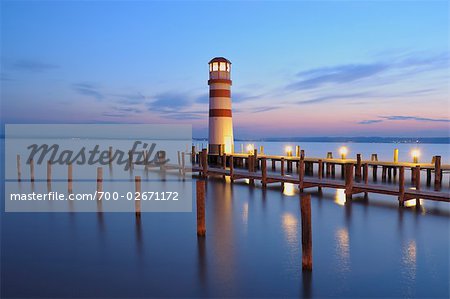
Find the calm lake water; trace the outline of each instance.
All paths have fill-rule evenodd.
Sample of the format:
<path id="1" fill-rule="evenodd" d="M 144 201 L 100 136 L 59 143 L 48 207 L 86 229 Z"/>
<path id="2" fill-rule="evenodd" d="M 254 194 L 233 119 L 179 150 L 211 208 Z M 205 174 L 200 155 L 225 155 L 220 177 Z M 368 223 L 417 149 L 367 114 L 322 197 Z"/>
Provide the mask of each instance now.
<path id="1" fill-rule="evenodd" d="M 136 221 L 134 213 L 5 213 L 2 195 L 1 233 L 1 297 L 52 297 L 128 298 L 139 297 L 382 297 L 449 297 L 450 204 L 424 201 L 419 210 L 411 204 L 400 210 L 395 197 L 370 194 L 368 202 L 356 195 L 352 203 L 346 203 L 343 190 L 324 189 L 321 195 L 316 189 L 306 190 L 312 193 L 313 273 L 301 273 L 301 227 L 299 195 L 295 186 L 286 185 L 284 191 L 276 184 L 264 191 L 259 186 L 251 187 L 244 181 L 234 183 L 218 178 L 207 180 L 206 213 L 206 238 L 196 237 L 196 216 L 194 212 L 176 213 L 143 213 L 140 222 Z M 349 157 L 361 152 L 365 158 L 376 152 L 380 160 L 391 160 L 394 147 L 400 149 L 400 160 L 410 160 L 409 149 L 421 148 L 423 160 L 429 162 L 432 155 L 441 155 L 444 163 L 449 163 L 449 145 L 361 144 L 347 144 L 350 150 Z M 334 151 L 335 156 L 341 144 L 302 143 L 307 156 L 325 156 L 327 151 Z M 286 143 L 265 143 L 265 152 L 280 155 Z M 442 183 L 446 191 L 449 187 L 447 173 Z M 144 175 L 142 169 L 135 169 L 134 175 Z M 2 181 L 6 178 L 2 167 Z M 4 166 L 4 153 L 0 158 Z M 143 181 L 143 189 L 149 187 Z"/>

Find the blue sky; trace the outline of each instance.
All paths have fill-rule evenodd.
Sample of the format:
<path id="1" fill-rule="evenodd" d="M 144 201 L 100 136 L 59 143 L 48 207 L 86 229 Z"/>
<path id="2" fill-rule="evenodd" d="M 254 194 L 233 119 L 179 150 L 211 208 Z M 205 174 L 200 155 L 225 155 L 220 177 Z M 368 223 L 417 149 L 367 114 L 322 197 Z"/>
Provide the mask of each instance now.
<path id="1" fill-rule="evenodd" d="M 295 136 L 449 136 L 449 3 L 445 1 L 357 1 L 222 2 L 102 1 L 33 2 L 1 1 L 1 75 L 2 123 L 192 123 L 196 137 L 206 136 L 208 114 L 207 93 L 208 61 L 214 56 L 224 56 L 232 61 L 233 97 L 235 137 Z"/>

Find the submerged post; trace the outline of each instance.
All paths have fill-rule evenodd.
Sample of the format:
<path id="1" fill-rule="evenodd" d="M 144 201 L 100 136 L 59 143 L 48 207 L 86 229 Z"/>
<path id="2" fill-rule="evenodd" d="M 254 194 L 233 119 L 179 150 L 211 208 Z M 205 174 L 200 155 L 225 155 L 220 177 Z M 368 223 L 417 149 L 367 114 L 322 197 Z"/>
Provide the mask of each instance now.
<path id="1" fill-rule="evenodd" d="M 362 164 L 361 159 L 361 154 L 357 154 L 357 162 L 355 172 L 355 176 L 357 181 L 359 182 L 361 178 L 361 168 Z"/>
<path id="2" fill-rule="evenodd" d="M 303 192 L 304 186 L 305 167 L 305 163 L 303 159 L 300 159 L 299 164 L 299 191 L 302 192 Z"/>
<path id="3" fill-rule="evenodd" d="M 196 185 L 196 191 L 197 199 L 196 197 L 197 211 L 197 235 L 200 236 L 205 236 L 206 232 L 205 215 L 205 181 L 201 180 L 197 180 Z"/>
<path id="4" fill-rule="evenodd" d="M 318 176 L 319 180 L 322 180 L 323 176 L 323 162 L 320 158 L 318 161 Z M 322 191 L 322 187 L 320 186 L 318 186 L 318 191 L 320 192 Z"/>
<path id="5" fill-rule="evenodd" d="M 135 214 L 137 218 L 140 218 L 141 214 L 141 177 L 139 176 L 135 176 L 135 194 L 137 194 L 138 198 L 135 198 Z"/>
<path id="6" fill-rule="evenodd" d="M 233 155 L 230 155 L 229 158 L 230 175 L 230 181 L 233 182 L 234 166 L 234 160 Z"/>
<path id="7" fill-rule="evenodd" d="M 308 271 L 312 271 L 312 238 L 311 215 L 311 194 L 302 194 L 300 203 L 301 207 L 301 215 L 302 237 L 302 270 Z"/>

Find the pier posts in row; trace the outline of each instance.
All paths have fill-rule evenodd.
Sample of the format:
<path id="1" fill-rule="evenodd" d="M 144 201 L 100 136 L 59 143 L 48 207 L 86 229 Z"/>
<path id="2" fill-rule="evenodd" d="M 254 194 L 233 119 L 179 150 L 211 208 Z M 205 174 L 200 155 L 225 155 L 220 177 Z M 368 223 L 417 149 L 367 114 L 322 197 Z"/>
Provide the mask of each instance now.
<path id="1" fill-rule="evenodd" d="M 264 190 L 267 186 L 267 162 L 265 157 L 263 158 L 261 158 L 261 165 L 262 181 L 262 187 Z"/>
<path id="2" fill-rule="evenodd" d="M 442 176 L 441 175 L 441 156 L 435 156 L 434 162 L 435 164 L 434 171 L 435 169 L 435 180 L 434 184 L 435 186 L 435 190 L 438 191 L 440 189 L 441 185 Z"/>
<path id="3" fill-rule="evenodd" d="M 357 160 L 355 172 L 355 177 L 357 182 L 359 182 L 361 178 L 361 154 L 357 154 Z"/>
<path id="4" fill-rule="evenodd" d="M 398 198 L 399 202 L 399 206 L 402 207 L 404 206 L 405 196 L 405 168 L 404 166 L 400 166 L 399 169 L 399 196 Z"/>
<path id="5" fill-rule="evenodd" d="M 303 159 L 300 159 L 299 164 L 299 191 L 302 192 L 303 192 L 304 186 L 304 182 L 305 168 L 305 164 Z"/>
<path id="6" fill-rule="evenodd" d="M 417 165 L 415 168 L 415 187 L 417 191 L 420 190 L 420 181 L 421 183 L 420 176 L 420 165 Z M 420 207 L 420 199 L 418 196 L 416 199 L 416 208 Z"/>

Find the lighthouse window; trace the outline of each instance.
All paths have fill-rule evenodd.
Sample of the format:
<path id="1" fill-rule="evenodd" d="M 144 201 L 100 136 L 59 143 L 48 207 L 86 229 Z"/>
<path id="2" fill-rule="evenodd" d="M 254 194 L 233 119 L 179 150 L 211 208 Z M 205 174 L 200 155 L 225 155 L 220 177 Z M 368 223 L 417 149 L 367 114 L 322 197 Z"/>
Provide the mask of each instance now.
<path id="1" fill-rule="evenodd" d="M 218 70 L 222 71 L 226 71 L 226 63 L 220 63 L 220 69 Z"/>
<path id="2" fill-rule="evenodd" d="M 228 63 L 226 64 L 227 68 L 227 72 L 230 72 L 230 64 Z"/>
<path id="3" fill-rule="evenodd" d="M 213 63 L 212 66 L 212 71 L 218 71 L 219 65 L 218 67 L 218 63 Z"/>

